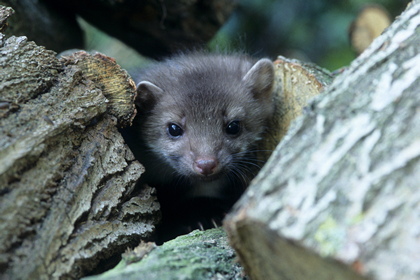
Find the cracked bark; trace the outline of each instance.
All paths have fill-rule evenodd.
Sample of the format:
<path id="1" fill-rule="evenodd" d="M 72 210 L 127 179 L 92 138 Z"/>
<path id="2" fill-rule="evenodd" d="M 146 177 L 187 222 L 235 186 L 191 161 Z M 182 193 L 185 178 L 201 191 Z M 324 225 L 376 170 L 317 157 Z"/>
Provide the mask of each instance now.
<path id="1" fill-rule="evenodd" d="M 159 206 L 155 199 L 154 190 L 150 188 L 133 189 L 144 168 L 138 163 L 125 145 L 116 127 L 129 124 L 135 113 L 133 102 L 136 87 L 129 76 L 110 58 L 99 54 L 93 55 L 82 52 L 58 59 L 55 53 L 37 45 L 23 37 L 11 37 L 7 39 L 0 33 L 0 66 L 1 70 L 0 98 L 0 279 L 49 279 L 78 278 L 95 267 L 98 262 L 125 250 L 130 245 L 137 245 L 140 239 L 148 239 L 159 219 Z M 7 17 L 11 10 L 1 8 L 0 14 Z M 4 25 L 4 17 L 0 22 Z"/>

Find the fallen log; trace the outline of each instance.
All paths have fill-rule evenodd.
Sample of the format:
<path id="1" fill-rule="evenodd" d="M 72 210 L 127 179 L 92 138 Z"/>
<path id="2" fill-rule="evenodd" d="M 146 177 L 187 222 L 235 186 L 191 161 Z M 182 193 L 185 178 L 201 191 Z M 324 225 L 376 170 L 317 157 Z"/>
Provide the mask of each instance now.
<path id="1" fill-rule="evenodd" d="M 418 93 L 420 86 L 420 32 L 420 1 L 414 1 L 400 17 L 328 87 L 326 91 L 308 106 L 303 116 L 295 121 L 285 137 L 225 222 L 230 240 L 251 279 L 419 279 L 420 244 L 418 234 L 420 223 L 420 129 L 420 97 Z"/>

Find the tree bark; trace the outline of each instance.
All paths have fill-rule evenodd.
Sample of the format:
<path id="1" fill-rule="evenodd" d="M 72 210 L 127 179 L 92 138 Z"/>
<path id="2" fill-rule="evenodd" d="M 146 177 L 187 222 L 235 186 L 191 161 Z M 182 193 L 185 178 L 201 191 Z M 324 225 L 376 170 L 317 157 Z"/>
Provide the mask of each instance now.
<path id="1" fill-rule="evenodd" d="M 419 109 L 420 67 L 420 1 L 414 1 L 400 17 L 359 57 L 308 107 L 303 117 L 297 119 L 270 159 L 226 220 L 225 227 L 246 271 L 252 279 L 420 279 L 420 242 L 419 238 L 420 214 L 420 113 Z"/>
<path id="2" fill-rule="evenodd" d="M 135 85 L 126 73 L 111 59 L 100 54 L 92 55 L 82 52 L 60 59 L 56 58 L 55 53 L 37 45 L 23 37 L 11 37 L 7 39 L 0 33 L 0 66 L 1 72 L 0 97 L 0 279 L 49 279 L 78 278 L 94 268 L 98 262 L 125 250 L 130 245 L 137 245 L 140 239 L 148 239 L 160 217 L 153 189 L 146 187 L 134 189 L 136 183 L 144 168 L 135 160 L 118 131 L 117 126 L 129 124 L 135 113 L 133 102 L 135 95 Z M 11 14 L 1 7 L 0 16 Z"/>

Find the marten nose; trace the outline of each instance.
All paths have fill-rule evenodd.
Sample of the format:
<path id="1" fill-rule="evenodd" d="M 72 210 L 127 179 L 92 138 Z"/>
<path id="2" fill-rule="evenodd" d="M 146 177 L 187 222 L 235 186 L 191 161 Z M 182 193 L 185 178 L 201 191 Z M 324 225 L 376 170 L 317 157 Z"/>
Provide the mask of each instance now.
<path id="1" fill-rule="evenodd" d="M 209 175 L 213 174 L 217 166 L 217 160 L 214 158 L 200 158 L 195 161 L 194 167 L 197 173 L 199 173 L 203 175 Z"/>

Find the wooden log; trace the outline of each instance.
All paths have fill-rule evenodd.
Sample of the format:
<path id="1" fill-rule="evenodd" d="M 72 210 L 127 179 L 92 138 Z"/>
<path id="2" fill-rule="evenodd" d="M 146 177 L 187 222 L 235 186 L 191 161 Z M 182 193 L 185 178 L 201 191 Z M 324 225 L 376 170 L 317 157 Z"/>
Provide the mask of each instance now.
<path id="1" fill-rule="evenodd" d="M 275 105 L 275 109 L 267 129 L 259 144 L 259 157 L 263 162 L 267 161 L 269 157 L 276 147 L 286 134 L 292 121 L 302 114 L 302 112 L 312 98 L 323 92 L 326 86 L 330 84 L 333 78 L 332 74 L 328 71 L 314 64 L 302 62 L 294 59 L 290 59 L 280 56 L 274 61 L 276 85 L 273 96 L 273 102 Z"/>
<path id="2" fill-rule="evenodd" d="M 123 254 L 123 259 L 116 267 L 100 275 L 83 278 L 83 280 L 107 280 L 144 279 L 151 280 L 174 279 L 192 279 L 197 280 L 220 279 L 244 280 L 248 279 L 244 273 L 242 268 L 236 260 L 236 256 L 234 250 L 229 246 L 226 234 L 221 228 L 202 231 L 196 230 L 187 235 L 181 236 L 167 242 L 160 246 L 157 246 L 153 243 L 142 243 L 137 247 Z"/>
<path id="3" fill-rule="evenodd" d="M 418 236 L 420 225 L 420 129 L 420 96 L 418 92 L 420 85 L 420 32 L 420 1 L 414 1 L 400 17 L 363 53 L 310 105 L 303 116 L 294 121 L 288 133 L 227 219 L 225 223 L 232 244 L 236 250 L 246 271 L 252 279 L 420 279 L 420 244 Z"/>
<path id="4" fill-rule="evenodd" d="M 382 6 L 378 5 L 374 5 L 366 5 L 359 13 L 356 18 L 352 23 L 350 27 L 349 34 L 351 44 L 353 48 L 356 52 L 358 54 L 362 53 L 373 41 L 377 37 L 391 24 L 391 20 L 390 16 L 386 10 Z"/>
<path id="5" fill-rule="evenodd" d="M 135 189 L 135 185 L 143 170 L 124 143 L 116 126 L 128 124 L 135 115 L 133 101 L 135 94 L 135 87 L 128 74 L 111 59 L 101 55 L 90 55 L 82 51 L 58 60 L 55 53 L 28 41 L 26 37 L 11 37 L 7 39 L 0 34 L 0 151 L 0 279 L 56 279 L 63 278 L 76 279 L 93 269 L 100 261 L 125 250 L 130 245 L 136 245 L 140 239 L 148 239 L 160 217 L 159 208 L 153 189 L 146 187 Z M 0 15 L 8 14 L 0 8 Z"/>

